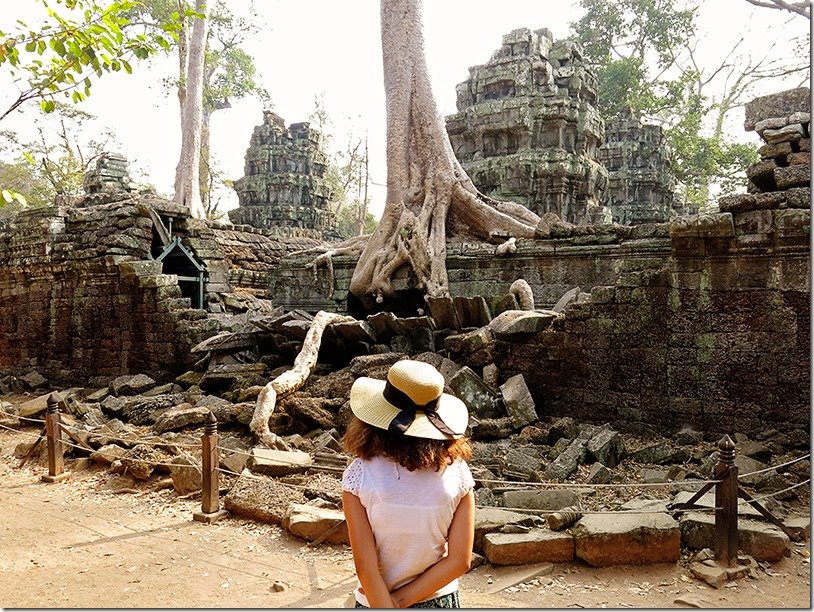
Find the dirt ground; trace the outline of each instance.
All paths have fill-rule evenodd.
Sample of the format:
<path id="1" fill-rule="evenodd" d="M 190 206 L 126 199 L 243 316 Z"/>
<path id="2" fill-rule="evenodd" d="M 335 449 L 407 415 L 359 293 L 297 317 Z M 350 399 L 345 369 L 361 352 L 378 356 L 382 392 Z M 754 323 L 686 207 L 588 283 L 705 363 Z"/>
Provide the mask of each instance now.
<path id="1" fill-rule="evenodd" d="M 200 509 L 200 501 L 178 498 L 172 489 L 155 492 L 115 493 L 105 487 L 110 476 L 102 467 L 75 472 L 65 481 L 44 484 L 39 478 L 47 469 L 37 464 L 18 468 L 19 460 L 12 456 L 16 444 L 36 437 L 36 428 L 13 432 L 0 429 L 0 576 L 0 606 L 7 608 L 259 608 L 264 607 L 345 608 L 355 583 L 350 547 L 340 545 L 312 546 L 275 526 L 229 517 L 211 526 L 192 520 L 192 513 Z M 761 572 L 757 579 L 746 578 L 715 589 L 691 577 L 685 562 L 647 566 L 628 566 L 598 569 L 580 563 L 556 564 L 551 572 L 533 577 L 540 567 L 494 567 L 485 563 L 462 578 L 461 599 L 466 608 L 667 608 L 676 607 L 733 608 L 811 608 L 809 546 L 794 544 L 792 556 Z"/>

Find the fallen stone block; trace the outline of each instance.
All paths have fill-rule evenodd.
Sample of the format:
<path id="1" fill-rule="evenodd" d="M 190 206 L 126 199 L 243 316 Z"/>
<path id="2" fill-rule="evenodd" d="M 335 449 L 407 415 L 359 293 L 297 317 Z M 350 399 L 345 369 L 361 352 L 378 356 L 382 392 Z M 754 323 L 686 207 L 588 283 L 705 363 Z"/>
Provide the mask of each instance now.
<path id="1" fill-rule="evenodd" d="M 562 452 L 557 457 L 544 471 L 545 478 L 549 480 L 559 481 L 566 480 L 585 461 L 587 454 L 586 446 L 587 440 L 581 438 L 577 438 L 571 442 L 567 448 Z"/>
<path id="2" fill-rule="evenodd" d="M 786 527 L 800 539 L 798 540 L 804 542 L 810 540 L 810 517 L 792 517 L 784 520 L 783 522 Z"/>
<path id="3" fill-rule="evenodd" d="M 202 425 L 206 422 L 209 412 L 208 408 L 199 406 L 193 407 L 191 404 L 183 403 L 166 411 L 159 416 L 153 426 L 153 430 L 159 434 L 163 433 L 167 431 L 175 430 L 192 425 Z"/>
<path id="4" fill-rule="evenodd" d="M 601 464 L 609 468 L 616 467 L 626 455 L 626 450 L 623 438 L 620 433 L 609 429 L 601 429 L 592 435 L 586 446 L 588 453 L 594 457 Z"/>
<path id="5" fill-rule="evenodd" d="M 476 373 L 470 367 L 463 367 L 455 374 L 449 382 L 450 387 L 457 397 L 461 399 L 467 407 L 471 415 L 479 419 L 497 418 L 506 415 L 504 402 L 502 398 L 488 387 Z"/>
<path id="6" fill-rule="evenodd" d="M 579 506 L 581 499 L 581 494 L 577 492 L 563 489 L 556 489 L 552 490 L 511 490 L 503 492 L 504 505 L 508 508 L 519 508 L 535 510 L 558 510 L 572 506 Z"/>
<path id="7" fill-rule="evenodd" d="M 248 465 L 249 469 L 255 473 L 276 477 L 304 472 L 311 466 L 312 460 L 309 454 L 301 451 L 283 451 L 257 447 L 252 449 Z"/>
<path id="8" fill-rule="evenodd" d="M 509 310 L 503 312 L 490 322 L 487 327 L 496 337 L 503 337 L 521 334 L 529 334 L 541 332 L 549 328 L 557 314 L 552 311 L 535 311 Z"/>
<path id="9" fill-rule="evenodd" d="M 170 475 L 172 479 L 173 487 L 178 494 L 182 495 L 201 490 L 202 486 L 202 472 L 201 467 L 197 461 L 191 457 L 181 455 L 173 459 L 170 469 Z"/>
<path id="10" fill-rule="evenodd" d="M 116 396 L 129 395 L 138 395 L 156 386 L 156 381 L 144 374 L 139 374 L 135 375 L 127 375 L 119 376 L 109 383 L 109 389 L 112 394 Z"/>
<path id="11" fill-rule="evenodd" d="M 638 514 L 606 515 L 586 515 L 571 529 L 575 539 L 575 553 L 576 557 L 595 567 L 601 567 L 617 565 L 638 565 L 676 562 L 680 556 L 681 533 L 677 522 L 667 514 L 658 513 Z"/>
<path id="12" fill-rule="evenodd" d="M 519 429 L 538 420 L 538 416 L 535 409 L 535 405 L 522 374 L 518 374 L 508 379 L 500 388 L 507 411 L 514 427 Z"/>
<path id="13" fill-rule="evenodd" d="M 773 525 L 747 519 L 738 520 L 738 548 L 742 553 L 750 556 L 759 561 L 776 562 L 791 553 L 790 538 L 778 528 Z M 715 537 L 715 516 L 698 513 L 691 513 L 682 517 L 680 522 L 681 542 L 684 547 L 700 549 L 714 547 Z"/>
<path id="14" fill-rule="evenodd" d="M 294 503 L 305 504 L 307 500 L 301 491 L 270 479 L 255 476 L 245 469 L 224 499 L 224 508 L 230 512 L 257 521 L 275 524 L 281 524 L 284 516 L 290 504 Z"/>
<path id="15" fill-rule="evenodd" d="M 480 553 L 483 553 L 483 539 L 486 534 L 499 531 L 504 526 L 508 524 L 517 524 L 529 521 L 526 515 L 498 508 L 486 507 L 477 507 L 475 511 L 474 534 L 474 541 L 473 550 Z"/>
<path id="16" fill-rule="evenodd" d="M 314 541 L 349 544 L 349 537 L 344 515 L 341 510 L 322 508 L 307 504 L 291 504 L 286 511 L 282 519 L 282 526 L 293 534 L 308 541 Z"/>
<path id="17" fill-rule="evenodd" d="M 494 565 L 524 565 L 543 562 L 560 563 L 574 561 L 574 538 L 568 533 L 553 532 L 545 529 L 536 529 L 524 534 L 493 533 L 487 534 L 484 538 L 484 553 L 487 559 Z"/>

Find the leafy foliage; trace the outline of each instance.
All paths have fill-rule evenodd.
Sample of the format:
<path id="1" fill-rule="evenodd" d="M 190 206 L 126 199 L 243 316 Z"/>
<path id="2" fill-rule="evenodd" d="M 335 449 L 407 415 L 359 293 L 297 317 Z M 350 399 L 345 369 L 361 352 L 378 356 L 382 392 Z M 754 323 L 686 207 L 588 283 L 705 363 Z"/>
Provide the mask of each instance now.
<path id="1" fill-rule="evenodd" d="M 585 15 L 572 25 L 575 40 L 582 44 L 586 59 L 596 68 L 598 76 L 598 107 L 607 121 L 626 108 L 630 108 L 645 120 L 663 125 L 673 156 L 673 171 L 684 189 L 687 200 L 702 209 L 708 205 L 712 186 L 717 185 L 725 193 L 745 183 L 744 170 L 758 159 L 755 147 L 733 141 L 725 136 L 723 126 L 727 114 L 745 102 L 755 83 L 764 79 L 779 77 L 803 70 L 803 66 L 794 65 L 794 58 L 771 61 L 767 57 L 761 60 L 744 60 L 736 55 L 743 39 L 723 58 L 705 58 L 706 68 L 700 68 L 696 58 L 698 35 L 696 27 L 697 5 L 690 1 L 678 4 L 672 0 L 580 0 Z M 724 84 L 719 91 L 710 93 L 716 82 Z"/>
<path id="2" fill-rule="evenodd" d="M 132 59 L 143 59 L 161 50 L 169 49 L 180 22 L 176 20 L 166 21 L 157 31 L 143 32 L 129 23 L 125 14 L 137 4 L 132 0 L 121 0 L 105 3 L 95 0 L 38 0 L 47 14 L 49 20 L 38 29 L 29 28 L 25 22 L 18 20 L 14 31 L 0 31 L 0 66 L 6 69 L 20 89 L 19 97 L 0 116 L 0 120 L 26 102 L 38 99 L 43 112 L 54 112 L 58 100 L 67 99 L 76 105 L 90 95 L 94 81 L 106 73 L 132 72 Z"/>

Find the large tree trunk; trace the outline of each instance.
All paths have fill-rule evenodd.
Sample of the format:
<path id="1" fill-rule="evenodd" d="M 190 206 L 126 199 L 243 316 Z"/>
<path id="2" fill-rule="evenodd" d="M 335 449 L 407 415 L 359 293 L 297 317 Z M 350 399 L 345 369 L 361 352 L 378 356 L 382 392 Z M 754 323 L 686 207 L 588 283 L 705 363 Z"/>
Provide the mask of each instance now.
<path id="1" fill-rule="evenodd" d="M 421 291 L 430 296 L 448 296 L 448 283 L 445 260 L 447 236 L 498 241 L 511 237 L 532 237 L 539 217 L 521 205 L 508 202 L 497 202 L 478 192 L 454 156 L 444 124 L 432 94 L 425 60 L 420 0 L 381 0 L 381 20 L 387 123 L 387 191 L 385 207 L 380 224 L 365 246 L 351 280 L 350 291 L 368 307 L 394 294 L 390 279 L 394 272 L 406 264 L 412 268 Z"/>
<path id="2" fill-rule="evenodd" d="M 175 181 L 175 202 L 189 207 L 192 217 L 202 219 L 207 217 L 201 201 L 199 177 L 201 173 L 199 169 L 203 99 L 204 55 L 207 35 L 209 6 L 205 0 L 196 0 L 196 12 L 203 15 L 203 18 L 194 17 L 188 55 L 186 81 L 186 93 L 182 113 L 182 143 Z"/>

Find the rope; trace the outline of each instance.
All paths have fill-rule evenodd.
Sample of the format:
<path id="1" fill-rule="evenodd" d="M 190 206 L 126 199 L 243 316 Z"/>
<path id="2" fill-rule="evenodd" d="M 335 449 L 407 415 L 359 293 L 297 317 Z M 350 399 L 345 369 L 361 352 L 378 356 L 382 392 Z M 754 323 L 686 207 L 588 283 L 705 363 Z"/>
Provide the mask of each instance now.
<path id="1" fill-rule="evenodd" d="M 591 515 L 595 514 L 599 515 L 630 514 L 661 514 L 668 510 L 638 510 L 602 511 L 578 510 L 578 512 L 584 515 Z M 530 513 L 552 514 L 561 510 L 540 510 L 532 508 L 523 508 L 483 505 L 477 504 L 475 508 L 496 508 L 504 510 L 525 513 Z M 217 468 L 217 471 L 230 475 L 245 478 L 266 481 L 267 477 L 256 475 L 250 472 L 241 474 L 222 468 Z M 301 485 L 286 483 L 278 483 L 294 489 L 303 490 L 321 491 L 333 493 L 337 491 L 320 487 Z M 699 508 L 698 511 L 712 511 L 716 508 Z"/>
<path id="2" fill-rule="evenodd" d="M 4 415 L 24 421 L 40 424 L 45 424 L 45 420 L 38 419 L 34 419 L 20 416 L 0 409 L 0 415 Z"/>
<path id="3" fill-rule="evenodd" d="M 105 433 L 94 433 L 94 434 L 114 441 L 123 442 L 129 445 L 144 445 L 154 447 L 175 447 L 189 450 L 202 448 L 200 444 L 189 444 L 169 442 L 162 442 L 134 441 L 109 435 Z M 61 429 L 75 433 L 93 433 L 83 430 L 79 430 L 60 423 Z"/>
<path id="4" fill-rule="evenodd" d="M 127 456 L 118 456 L 102 452 L 96 450 L 91 452 L 100 454 L 102 456 L 120 460 L 139 461 L 154 466 L 179 467 L 185 467 L 184 464 L 178 464 L 159 462 L 147 461 L 142 459 L 126 457 Z M 60 441 L 64 445 L 82 450 L 88 452 L 89 448 L 64 440 Z M 185 466 L 189 468 L 193 466 Z"/>
<path id="5" fill-rule="evenodd" d="M 38 439 L 40 436 L 37 434 L 26 432 L 10 427 L 0 424 L 0 428 L 14 432 L 29 437 Z"/>
<path id="6" fill-rule="evenodd" d="M 483 479 L 472 476 L 477 482 L 486 483 L 493 483 L 505 485 L 516 486 L 520 485 L 524 487 L 537 488 L 594 488 L 598 489 L 605 488 L 610 488 L 663 487 L 689 484 L 693 485 L 716 484 L 722 482 L 721 480 L 693 480 L 673 481 L 661 483 L 620 483 L 612 484 L 570 483 L 541 483 Z"/>
<path id="7" fill-rule="evenodd" d="M 768 498 L 772 498 L 778 495 L 795 489 L 810 483 L 810 479 L 801 482 L 790 486 L 784 489 L 765 494 L 759 497 L 753 497 L 751 501 L 760 501 Z M 744 500 L 739 501 L 739 505 L 748 504 L 750 501 Z"/>
<path id="8" fill-rule="evenodd" d="M 783 467 L 787 467 L 788 466 L 806 459 L 810 458 L 810 454 L 807 454 L 779 465 L 775 466 L 771 466 L 764 469 L 759 470 L 743 474 L 739 474 L 739 478 L 743 478 L 767 472 L 777 470 Z"/>

